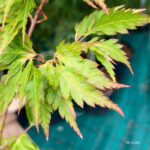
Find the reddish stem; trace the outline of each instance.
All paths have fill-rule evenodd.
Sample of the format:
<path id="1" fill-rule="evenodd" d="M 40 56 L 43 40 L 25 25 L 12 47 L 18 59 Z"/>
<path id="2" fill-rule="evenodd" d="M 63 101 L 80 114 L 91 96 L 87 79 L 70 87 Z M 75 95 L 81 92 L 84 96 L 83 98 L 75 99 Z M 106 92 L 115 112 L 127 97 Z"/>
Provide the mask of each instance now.
<path id="1" fill-rule="evenodd" d="M 41 0 L 41 3 L 38 10 L 37 10 L 35 15 L 32 21 L 31 20 L 31 24 L 28 34 L 28 36 L 31 38 L 33 32 L 38 20 L 39 15 L 44 5 L 47 1 L 48 0 Z"/>
<path id="2" fill-rule="evenodd" d="M 31 125 L 25 129 L 23 133 L 25 134 L 29 131 L 27 130 L 30 130 L 33 125 Z"/>

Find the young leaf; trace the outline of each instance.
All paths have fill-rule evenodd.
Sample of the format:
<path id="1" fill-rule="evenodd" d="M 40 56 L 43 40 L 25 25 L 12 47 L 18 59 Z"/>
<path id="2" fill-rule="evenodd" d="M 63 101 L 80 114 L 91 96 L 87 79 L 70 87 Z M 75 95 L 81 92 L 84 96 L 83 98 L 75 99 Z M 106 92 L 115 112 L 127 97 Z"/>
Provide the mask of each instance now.
<path id="1" fill-rule="evenodd" d="M 8 17 L 8 12 L 9 12 L 12 5 L 14 1 L 15 0 L 7 0 L 5 1 L 5 5 L 4 8 L 5 6 L 4 13 L 2 26 L 2 30 L 3 30 L 5 23 L 7 15 Z"/>
<path id="2" fill-rule="evenodd" d="M 57 53 L 60 54 L 66 54 L 66 52 L 69 56 L 69 54 L 74 55 L 80 55 L 82 51 L 83 50 L 87 48 L 88 47 L 84 45 L 86 44 L 78 42 L 68 43 L 65 44 L 65 41 L 63 41 L 57 46 L 56 50 L 57 48 Z"/>
<path id="3" fill-rule="evenodd" d="M 94 8 L 98 9 L 97 8 L 97 6 L 95 5 L 96 4 L 100 6 L 106 13 L 108 16 L 109 13 L 107 9 L 107 7 L 105 3 L 105 0 L 82 0 L 84 1 L 88 4 Z M 95 2 L 95 4 L 93 3 Z"/>
<path id="4" fill-rule="evenodd" d="M 98 19 L 104 12 L 102 11 L 95 11 L 88 16 L 84 17 L 82 21 L 81 22 L 76 24 L 75 29 L 76 33 L 75 36 L 75 40 L 78 41 L 81 36 L 86 36 L 91 34 L 94 26 Z"/>
<path id="5" fill-rule="evenodd" d="M 48 64 L 50 63 L 46 63 L 46 64 L 40 66 L 39 69 L 42 75 L 42 79 L 44 91 L 44 100 L 45 101 L 41 102 L 40 110 L 40 114 L 39 119 L 40 117 L 40 123 L 44 131 L 47 141 L 48 141 L 49 135 L 49 126 L 51 117 L 52 109 L 52 104 L 55 98 L 56 93 L 49 84 L 49 83 L 46 78 L 49 74 L 48 75 L 49 70 L 50 72 Z M 50 78 L 53 78 L 53 76 L 50 76 Z"/>
<path id="6" fill-rule="evenodd" d="M 16 73 L 11 76 L 11 73 L 13 72 L 9 72 L 5 77 L 4 75 L 5 79 L 4 77 L 3 80 L 1 84 L 0 90 L 1 106 L 0 113 L 1 113 L 7 109 L 7 108 L 11 103 L 14 97 L 15 97 L 19 90 L 19 84 L 18 84 L 20 80 L 22 71 L 22 65 L 21 63 L 19 67 L 18 65 L 17 71 L 18 70 Z M 9 79 L 7 83 L 5 83 L 6 80 L 8 76 L 12 78 Z"/>
<path id="7" fill-rule="evenodd" d="M 115 82 L 113 82 L 107 78 L 105 77 L 104 73 L 100 71 L 97 67 L 98 67 L 98 64 L 95 63 L 90 60 L 86 59 L 84 59 L 80 56 L 69 55 L 58 55 L 58 57 L 57 57 L 59 61 L 60 62 L 73 69 L 79 74 L 86 78 L 88 83 L 91 84 L 96 87 L 103 90 L 103 89 L 108 88 L 106 89 L 113 88 L 117 88 L 126 87 L 125 85 L 119 84 Z M 62 79 L 61 81 L 60 79 L 60 86 L 66 85 L 65 88 L 60 88 L 65 91 L 66 91 L 68 87 L 67 86 Z M 67 94 L 66 99 L 70 96 L 68 95 Z M 66 94 L 62 94 L 62 96 L 64 95 Z"/>
<path id="8" fill-rule="evenodd" d="M 24 62 L 29 59 L 34 57 L 37 54 L 33 51 L 32 46 L 32 44 L 29 38 L 26 35 L 26 40 L 23 48 L 22 41 L 22 40 L 20 36 L 17 36 L 12 42 L 5 50 L 1 56 L 0 57 L 0 70 L 7 69 L 8 69 L 13 62 L 17 60 L 17 61 L 20 60 L 20 62 Z"/>
<path id="9" fill-rule="evenodd" d="M 89 48 L 91 50 L 97 53 L 98 54 L 103 55 L 103 53 L 105 58 L 105 55 L 111 57 L 112 59 L 120 62 L 126 64 L 126 65 L 130 70 L 133 73 L 132 69 L 130 65 L 130 62 L 129 62 L 127 57 L 124 51 L 122 49 L 121 51 L 122 45 L 115 43 L 118 41 L 115 39 L 112 39 L 104 41 L 99 44 L 97 44 Z"/>
<path id="10" fill-rule="evenodd" d="M 47 92 L 47 95 L 46 100 L 47 98 L 48 105 L 52 105 L 54 101 L 56 96 L 56 93 L 50 86 Z"/>
<path id="11" fill-rule="evenodd" d="M 56 89 L 58 87 L 59 83 L 59 75 L 56 69 L 53 65 L 52 63 L 48 62 L 43 65 L 41 65 L 39 69 L 40 69 L 41 73 L 43 73 L 48 81 L 49 81 L 49 83 L 52 87 Z"/>
<path id="12" fill-rule="evenodd" d="M 65 100 L 58 95 L 60 94 L 57 94 L 55 99 L 53 105 L 52 105 L 54 110 L 58 109 L 59 111 L 59 113 L 63 119 L 64 117 L 66 121 L 69 122 L 70 126 L 73 127 L 74 131 L 76 131 L 78 135 L 82 138 L 83 138 L 81 133 L 76 123 L 75 118 L 76 120 L 76 115 L 74 110 L 73 105 L 71 101 L 72 100 L 67 99 L 69 100 Z"/>
<path id="13" fill-rule="evenodd" d="M 22 63 L 18 60 L 14 62 L 13 61 L 12 65 L 11 65 L 6 78 L 5 80 L 5 84 L 7 84 L 8 79 L 9 80 L 14 76 L 20 71 L 21 71 L 23 64 L 24 63 Z"/>
<path id="14" fill-rule="evenodd" d="M 91 34 L 108 35 L 115 35 L 116 33 L 120 33 L 125 34 L 123 33 L 128 33 L 127 29 L 135 29 L 137 25 L 138 26 L 141 26 L 145 24 L 150 22 L 150 18 L 148 15 L 142 14 L 142 10 L 128 9 L 123 8 L 123 6 L 119 6 L 117 7 L 108 9 L 109 15 L 109 16 L 102 11 L 96 11 L 93 13 L 89 15 L 89 17 L 84 18 L 82 22 L 79 24 L 77 24 L 75 30 L 76 30 L 76 34 L 75 37 L 77 41 L 81 36 L 87 36 Z M 89 24 L 94 18 L 95 20 L 95 22 L 90 30 L 88 28 Z"/>
<path id="15" fill-rule="evenodd" d="M 18 24 L 12 31 L 12 26 L 11 26 L 8 24 L 7 24 L 4 29 L 4 30 L 3 34 L 0 30 L 0 42 L 1 40 L 0 47 L 0 54 L 1 56 L 3 52 L 11 42 L 18 33 L 20 28 L 21 28 L 21 24 Z M 1 27 L 0 29 L 1 31 Z"/>
<path id="16" fill-rule="evenodd" d="M 34 110 L 32 109 L 32 105 L 30 105 L 30 102 L 26 100 L 25 108 L 26 112 L 26 115 L 30 125 L 36 125 L 34 113 Z"/>
<path id="17" fill-rule="evenodd" d="M 34 114 L 36 125 L 37 131 L 39 131 L 39 126 L 38 128 L 39 122 L 39 118 L 40 104 L 43 99 L 43 90 L 41 78 L 41 72 L 36 68 L 32 65 L 32 75 L 33 73 L 31 81 L 29 81 L 26 87 L 26 91 L 28 92 L 27 95 L 27 100 L 30 106 L 32 106 L 33 112 L 34 110 Z"/>
<path id="18" fill-rule="evenodd" d="M 48 62 L 44 64 L 39 67 L 40 72 L 41 71 L 43 83 L 46 82 L 45 91 L 46 95 L 45 93 L 45 98 L 47 101 L 48 105 L 51 105 L 54 101 L 56 96 L 56 92 L 54 90 L 55 88 L 56 90 L 59 84 L 58 73 L 56 76 L 55 72 L 56 74 L 56 70 L 55 67 L 50 63 Z M 47 86 L 47 82 L 48 80 L 48 84 Z"/>
<path id="19" fill-rule="evenodd" d="M 20 112 L 20 108 L 21 110 L 23 100 L 26 94 L 25 89 L 25 87 L 29 79 L 32 65 L 33 65 L 33 61 L 32 63 L 31 59 L 25 68 L 22 73 L 22 75 L 21 79 L 19 83 L 20 83 L 19 98 L 20 99 L 19 104 L 18 115 Z"/>
<path id="20" fill-rule="evenodd" d="M 45 135 L 48 142 L 49 134 L 49 127 L 51 116 L 52 110 L 52 106 L 50 106 L 46 100 L 41 104 L 40 111 L 40 121 L 41 125 L 44 130 Z"/>
<path id="21" fill-rule="evenodd" d="M 66 84 L 69 88 L 70 93 L 75 102 L 80 106 L 83 107 L 83 101 L 84 101 L 89 105 L 93 107 L 95 106 L 95 104 L 100 106 L 103 107 L 107 107 L 111 109 L 113 109 L 120 113 L 123 117 L 124 115 L 122 111 L 117 105 L 112 102 L 107 98 L 99 91 L 94 88 L 94 87 L 87 83 L 85 78 L 84 78 L 80 75 L 75 72 L 73 71 L 75 70 L 63 66 L 59 68 L 60 76 L 64 81 L 65 79 Z"/>
<path id="22" fill-rule="evenodd" d="M 23 28 L 23 42 L 25 39 L 25 31 L 27 20 L 28 17 L 35 5 L 34 1 L 32 0 L 30 0 L 30 4 L 29 6 L 29 1 L 26 2 L 22 1 L 17 2 L 19 3 L 14 3 L 14 5 L 15 9 L 13 9 L 13 13 L 10 13 L 9 17 L 14 20 L 12 21 L 6 25 L 3 31 L 3 33 L 1 30 L 0 35 L 1 42 L 0 47 L 0 56 L 3 52 L 11 42 L 18 33 L 21 28 Z"/>
<path id="23" fill-rule="evenodd" d="M 113 64 L 107 59 L 103 56 L 99 54 L 96 55 L 97 58 L 105 68 L 109 74 L 113 81 L 117 81 L 116 80 L 114 69 L 115 69 Z"/>

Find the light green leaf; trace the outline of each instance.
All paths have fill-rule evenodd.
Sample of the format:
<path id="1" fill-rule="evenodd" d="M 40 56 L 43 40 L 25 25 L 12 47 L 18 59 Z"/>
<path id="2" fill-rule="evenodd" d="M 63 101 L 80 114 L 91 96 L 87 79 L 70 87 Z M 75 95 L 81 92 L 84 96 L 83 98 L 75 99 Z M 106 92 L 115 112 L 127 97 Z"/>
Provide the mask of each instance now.
<path id="1" fill-rule="evenodd" d="M 118 41 L 115 39 L 111 39 L 109 40 L 103 41 L 102 43 L 98 44 L 97 44 L 94 46 L 92 47 L 95 47 L 96 51 L 95 52 L 97 53 L 102 52 L 107 55 L 111 57 L 112 59 L 120 62 L 126 64 L 126 66 L 131 70 L 129 71 L 133 72 L 127 57 L 125 53 L 121 48 L 122 48 L 122 45 L 115 43 Z"/>
<path id="2" fill-rule="evenodd" d="M 30 102 L 26 100 L 25 108 L 26 112 L 26 115 L 30 125 L 36 125 L 34 114 L 34 110 L 32 109 L 32 105 L 30 105 Z"/>
<path id="3" fill-rule="evenodd" d="M 92 61 L 87 59 L 83 59 L 81 56 L 67 55 L 59 55 L 58 58 L 59 62 L 63 63 L 64 64 L 69 67 L 70 67 L 76 71 L 74 72 L 76 72 L 84 77 L 85 77 L 86 81 L 90 84 L 91 84 L 96 87 L 103 90 L 103 89 L 108 88 L 106 89 L 112 88 L 116 88 L 127 87 L 124 85 L 122 85 L 115 82 L 113 82 L 106 77 L 105 77 L 104 73 L 100 71 L 97 67 L 99 65 Z M 68 91 L 68 89 L 67 84 L 66 84 L 64 80 L 61 79 L 60 82 L 60 87 L 63 87 L 63 85 L 66 85 L 64 88 L 61 88 L 62 92 L 61 93 L 64 98 L 66 97 L 66 99 L 69 98 L 68 92 L 63 92 L 64 91 Z"/>
<path id="4" fill-rule="evenodd" d="M 31 59 L 25 68 L 22 73 L 22 76 L 19 83 L 20 83 L 19 98 L 20 102 L 19 100 L 19 108 L 18 113 L 19 113 L 22 106 L 22 103 L 24 98 L 26 94 L 25 89 L 25 87 L 29 79 L 32 65 L 33 65 L 33 61 L 32 63 Z"/>
<path id="5" fill-rule="evenodd" d="M 11 26 L 7 24 L 4 29 L 4 31 L 2 34 L 1 29 L 0 27 L 0 42 L 1 40 L 0 47 L 0 54 L 1 56 L 3 52 L 11 42 L 18 33 L 21 26 L 20 22 L 12 31 L 12 26 Z"/>
<path id="6" fill-rule="evenodd" d="M 47 100 L 47 101 L 49 105 L 53 104 L 54 101 L 56 96 L 56 93 L 50 86 L 47 92 L 47 98 L 46 96 Z"/>
<path id="7" fill-rule="evenodd" d="M 22 41 L 22 40 L 20 36 L 17 36 L 12 42 L 5 50 L 1 56 L 0 57 L 0 68 L 1 70 L 6 69 L 8 69 L 13 62 L 17 60 L 20 60 L 20 62 L 24 62 L 29 59 L 33 58 L 36 54 L 33 50 L 32 48 L 32 44 L 29 38 L 26 35 L 26 40 L 23 48 Z"/>
<path id="8" fill-rule="evenodd" d="M 53 106 L 52 104 L 54 110 L 58 109 L 59 113 L 63 119 L 64 117 L 66 121 L 69 122 L 70 126 L 73 127 L 73 128 L 82 139 L 82 135 L 80 131 L 81 130 L 79 130 L 75 120 L 76 119 L 76 115 L 74 110 L 73 105 L 70 99 L 66 100 L 65 100 L 59 96 L 59 93 L 57 93 L 55 100 L 53 104 Z"/>
<path id="9" fill-rule="evenodd" d="M 83 107 L 83 102 L 85 102 L 89 105 L 94 107 L 95 105 L 95 104 L 100 106 L 103 107 L 107 107 L 111 109 L 113 109 L 120 113 L 123 117 L 123 113 L 121 109 L 115 104 L 106 97 L 99 91 L 97 90 L 91 85 L 87 83 L 85 78 L 84 78 L 80 75 L 75 72 L 71 69 L 63 66 L 64 67 L 60 67 L 59 70 L 61 78 L 66 81 L 67 86 L 69 87 L 70 93 L 75 102 L 80 106 Z"/>
<path id="10" fill-rule="evenodd" d="M 116 80 L 114 69 L 115 69 L 113 64 L 107 59 L 103 56 L 98 54 L 96 56 L 97 58 L 102 64 L 105 68 L 109 74 L 113 81 L 117 81 Z"/>
<path id="11" fill-rule="evenodd" d="M 51 116 L 52 110 L 52 106 L 50 106 L 46 100 L 41 104 L 40 111 L 40 121 L 41 125 L 44 130 L 45 135 L 48 142 L 49 134 L 49 127 Z"/>
<path id="12" fill-rule="evenodd" d="M 6 84 L 8 80 L 9 80 L 13 77 L 20 71 L 21 71 L 23 64 L 23 63 L 18 60 L 13 63 L 11 64 L 13 65 L 11 65 L 6 78 L 5 83 Z"/>
<path id="13" fill-rule="evenodd" d="M 39 69 L 40 69 L 41 73 L 45 74 L 46 79 L 48 80 L 50 85 L 54 88 L 56 89 L 58 87 L 59 83 L 59 75 L 56 69 L 52 63 L 48 62 L 47 62 L 43 65 L 41 65 Z"/>
<path id="14" fill-rule="evenodd" d="M 62 54 L 66 54 L 67 53 L 69 55 L 80 55 L 82 51 L 87 49 L 89 47 L 88 43 L 72 42 L 74 43 L 65 43 L 65 41 L 63 41 L 57 46 L 56 50 L 57 48 L 57 54 L 56 55 Z"/>
<path id="15" fill-rule="evenodd" d="M 28 92 L 27 95 L 27 100 L 30 106 L 32 106 L 33 112 L 34 110 L 34 114 L 36 125 L 37 131 L 39 131 L 39 126 L 38 128 L 39 122 L 39 114 L 40 106 L 41 106 L 40 104 L 43 99 L 43 89 L 41 76 L 41 72 L 36 68 L 32 65 L 32 72 L 33 76 L 31 80 L 32 81 L 29 81 L 26 87 L 26 91 Z"/>
<path id="16" fill-rule="evenodd" d="M 14 0 L 5 0 L 5 4 L 4 8 L 5 6 L 3 18 L 3 22 L 2 25 L 3 23 L 2 27 L 3 29 L 5 24 L 6 18 L 7 17 L 11 7 L 14 2 Z"/>
<path id="17" fill-rule="evenodd" d="M 39 150 L 39 148 L 33 143 L 31 141 L 27 135 L 25 134 L 21 134 L 23 135 L 19 136 L 19 138 L 17 138 L 16 142 L 15 140 L 13 144 L 11 144 L 11 150 Z"/>
<path id="18" fill-rule="evenodd" d="M 19 82 L 21 77 L 22 71 L 22 65 L 21 63 L 19 67 L 18 65 L 17 72 L 11 76 L 11 73 L 13 72 L 7 72 L 9 73 L 5 76 L 4 77 L 1 84 L 0 89 L 0 104 L 1 102 L 0 106 L 1 104 L 0 108 L 1 106 L 0 113 L 1 113 L 7 109 L 7 108 L 11 103 L 14 97 L 15 97 L 19 90 Z M 8 76 L 11 77 L 7 82 L 8 83 L 5 83 Z"/>
<path id="19" fill-rule="evenodd" d="M 96 11 L 89 15 L 89 16 L 84 18 L 83 21 L 76 25 L 75 29 L 76 31 L 75 39 L 77 40 L 82 36 L 87 36 L 91 34 L 108 35 L 114 35 L 117 33 L 122 33 L 120 34 L 128 33 L 127 29 L 135 29 L 137 25 L 138 26 L 141 26 L 147 23 L 150 23 L 150 18 L 148 15 L 142 14 L 142 10 L 128 9 L 123 8 L 123 6 L 120 6 L 116 7 L 108 9 L 109 15 L 109 16 L 101 10 L 102 11 Z M 89 31 L 89 26 L 90 22 L 94 19 L 95 19 L 95 22 L 90 30 Z"/>
<path id="20" fill-rule="evenodd" d="M 14 20 L 13 21 L 11 20 L 7 25 L 6 24 L 2 33 L 1 28 L 0 30 L 0 38 L 1 42 L 0 47 L 0 56 L 3 52 L 11 42 L 18 33 L 21 28 L 23 28 L 23 42 L 25 39 L 25 32 L 27 20 L 28 17 L 35 5 L 34 1 L 32 0 L 30 0 L 30 4 L 29 6 L 29 2 L 24 3 L 24 1 L 20 1 L 16 3 L 15 2 L 13 6 L 11 7 L 15 8 L 11 10 L 13 10 L 13 12 L 12 14 L 10 10 L 10 12 L 9 17 Z"/>

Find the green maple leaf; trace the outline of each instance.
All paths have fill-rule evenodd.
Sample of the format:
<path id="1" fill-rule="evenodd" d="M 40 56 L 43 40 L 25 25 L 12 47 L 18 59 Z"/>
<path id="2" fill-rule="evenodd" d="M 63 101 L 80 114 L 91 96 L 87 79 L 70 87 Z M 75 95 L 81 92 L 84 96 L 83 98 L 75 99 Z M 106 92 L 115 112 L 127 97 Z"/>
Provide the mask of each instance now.
<path id="1" fill-rule="evenodd" d="M 29 38 L 26 35 L 26 40 L 23 47 L 22 42 L 22 40 L 20 36 L 16 36 L 14 40 L 12 42 L 5 50 L 1 56 L 0 54 L 0 68 L 1 70 L 8 69 L 9 69 L 9 68 L 14 61 L 19 60 L 21 61 L 19 62 L 25 62 L 29 59 L 33 58 L 36 54 L 33 50 L 32 48 L 32 44 Z"/>
<path id="2" fill-rule="evenodd" d="M 49 134 L 49 128 L 51 116 L 52 110 L 52 106 L 48 104 L 49 103 L 45 100 L 41 105 L 40 110 L 40 121 L 42 128 L 43 126 L 44 132 L 47 140 L 48 142 Z"/>
<path id="3" fill-rule="evenodd" d="M 13 72 L 14 68 L 12 66 L 12 70 L 8 72 L 8 74 L 4 76 L 4 77 L 0 86 L 1 86 L 0 89 L 0 97 L 1 101 L 0 99 L 1 106 L 0 113 L 4 112 L 11 103 L 14 97 L 15 97 L 19 90 L 19 84 L 18 84 L 20 80 L 22 72 L 22 64 L 20 63 L 21 64 L 17 66 L 15 74 Z M 15 62 L 14 65 L 16 65 Z M 9 78 L 9 80 L 6 79 Z"/>
<path id="4" fill-rule="evenodd" d="M 117 7 L 108 9 L 109 15 L 109 16 L 103 11 L 96 11 L 91 14 L 83 19 L 84 20 L 77 24 L 75 28 L 76 32 L 75 38 L 77 41 L 80 37 L 85 36 L 87 36 L 92 34 L 105 35 L 114 35 L 117 33 L 122 33 L 120 34 L 128 33 L 127 29 L 135 29 L 137 25 L 138 26 L 141 26 L 145 24 L 150 22 L 150 17 L 147 15 L 141 13 L 142 11 L 143 10 L 127 9 L 123 8 L 123 6 L 119 6 Z"/>
<path id="5" fill-rule="evenodd" d="M 57 46 L 56 50 L 57 49 L 58 54 L 66 54 L 67 53 L 69 55 L 80 55 L 82 51 L 87 49 L 88 47 L 88 45 L 87 44 L 78 42 L 68 43 L 65 44 L 65 41 L 63 41 Z"/>
<path id="6" fill-rule="evenodd" d="M 123 113 L 121 109 L 115 104 L 106 97 L 99 91 L 97 90 L 91 85 L 87 83 L 85 78 L 82 76 L 78 74 L 72 69 L 71 68 L 62 66 L 62 67 L 59 68 L 60 76 L 61 79 L 59 80 L 65 80 L 63 81 L 66 89 L 67 86 L 67 88 L 66 92 L 68 93 L 69 92 L 71 96 L 77 104 L 81 107 L 83 107 L 83 102 L 85 102 L 89 105 L 93 107 L 95 106 L 95 104 L 100 106 L 103 107 L 107 107 L 111 109 L 113 109 L 120 113 L 122 116 L 123 114 Z"/>
<path id="7" fill-rule="evenodd" d="M 56 94 L 55 100 L 54 101 L 52 105 L 53 109 L 56 110 L 58 109 L 59 113 L 60 114 L 62 118 L 66 118 L 64 119 L 69 123 L 72 128 L 73 126 L 73 128 L 82 139 L 82 135 L 79 129 L 75 120 L 76 119 L 76 115 L 74 110 L 73 105 L 70 99 L 66 100 L 61 97 L 59 93 L 59 90 Z M 55 91 L 53 90 L 53 92 L 57 92 Z"/>
<path id="8" fill-rule="evenodd" d="M 102 64 L 106 69 L 110 75 L 113 80 L 115 81 L 115 74 L 113 70 L 114 68 L 113 62 L 115 65 L 115 62 L 113 60 L 123 63 L 129 68 L 132 74 L 133 74 L 133 72 L 127 57 L 125 53 L 122 49 L 122 45 L 115 43 L 118 41 L 115 39 L 109 39 L 111 40 L 101 41 L 100 43 L 90 47 L 88 48 L 95 53 L 97 58 Z"/>
<path id="9" fill-rule="evenodd" d="M 22 73 L 22 76 L 19 82 L 20 86 L 19 95 L 18 93 L 19 97 L 19 104 L 18 115 L 20 112 L 20 110 L 22 106 L 23 99 L 24 99 L 26 95 L 25 88 L 27 83 L 30 78 L 31 71 L 33 63 L 31 60 L 30 61 L 24 69 Z"/>
<path id="10" fill-rule="evenodd" d="M 27 37 L 26 40 L 24 47 L 22 46 L 21 41 L 22 41 L 20 37 L 18 35 L 13 41 L 3 54 L 0 57 L 0 67 L 2 70 L 7 68 L 9 70 L 7 74 L 8 75 L 5 75 L 1 85 L 1 97 L 0 95 L 1 101 L 1 112 L 4 112 L 11 103 L 14 98 L 18 96 L 20 96 L 20 104 L 19 111 L 21 106 L 23 98 L 24 97 L 26 93 L 24 90 L 24 88 L 28 80 L 29 76 L 30 68 L 27 66 L 29 66 L 28 64 L 24 71 L 24 67 L 27 60 L 35 56 L 35 52 L 33 51 L 31 42 Z"/>
<path id="11" fill-rule="evenodd" d="M 5 6 L 3 7 L 5 7 L 4 11 L 3 20 L 2 25 L 3 23 L 2 28 L 4 28 L 5 22 L 11 7 L 13 5 L 14 1 L 15 0 L 6 0 L 5 2 Z"/>
<path id="12" fill-rule="evenodd" d="M 46 96 L 48 104 L 51 105 L 52 105 L 55 99 L 57 93 L 55 92 L 54 91 L 50 86 L 47 92 L 47 98 Z"/>
<path id="13" fill-rule="evenodd" d="M 43 103 L 40 110 L 40 116 L 41 124 L 43 128 L 47 139 L 48 139 L 49 133 L 49 121 L 51 117 L 50 113 L 52 112 L 51 107 L 52 107 L 55 112 L 58 108 L 58 110 L 62 118 L 66 118 L 65 119 L 74 129 L 81 138 L 82 136 L 79 129 L 78 128 L 76 123 L 75 120 L 76 119 L 74 110 L 72 104 L 73 103 L 69 100 L 66 101 L 62 96 L 60 90 L 59 92 L 59 87 L 58 87 L 60 83 L 59 81 L 58 70 L 49 62 L 48 62 L 45 64 L 40 66 L 40 68 L 39 68 L 42 74 L 43 77 L 44 75 L 43 79 L 47 79 L 45 80 L 49 81 L 49 85 L 46 90 L 45 93 L 46 93 L 45 98 L 45 102 L 44 100 L 45 106 Z M 64 84 L 63 87 L 64 88 L 65 88 Z M 56 74 L 57 71 L 57 76 Z"/>
<path id="14" fill-rule="evenodd" d="M 99 65 L 90 60 L 86 59 L 84 59 L 80 56 L 69 55 L 65 54 L 67 55 L 58 55 L 58 60 L 63 63 L 67 66 L 72 68 L 79 74 L 86 78 L 88 83 L 91 84 L 96 87 L 103 90 L 103 89 L 108 88 L 106 89 L 112 88 L 116 88 L 127 87 L 124 85 L 122 85 L 112 81 L 105 77 L 104 73 L 97 68 L 98 66 Z M 62 80 L 60 83 L 61 86 L 65 85 Z M 113 79 L 115 79 L 114 77 Z"/>
<path id="15" fill-rule="evenodd" d="M 54 87 L 53 88 L 57 89 L 57 88 L 59 84 L 59 75 L 57 71 L 53 65 L 52 63 L 48 62 L 46 63 L 45 64 L 40 66 L 40 68 L 39 68 L 41 72 L 49 82 L 50 85 Z"/>
<path id="16" fill-rule="evenodd" d="M 102 55 L 98 54 L 96 56 L 97 58 L 105 68 L 109 74 L 113 81 L 117 81 L 116 80 L 114 69 L 115 69 L 113 64 L 107 59 Z"/>
<path id="17" fill-rule="evenodd" d="M 26 112 L 26 114 L 28 121 L 31 126 L 36 125 L 35 118 L 33 111 L 32 106 L 29 101 L 26 100 L 25 108 Z"/>
<path id="18" fill-rule="evenodd" d="M 32 108 L 34 112 L 33 111 L 35 119 L 35 120 L 37 131 L 39 131 L 39 126 L 38 128 L 39 122 L 39 116 L 40 104 L 43 99 L 43 90 L 41 78 L 41 72 L 36 68 L 32 65 L 32 78 L 28 83 L 26 86 L 27 96 L 27 100 L 30 106 L 32 106 Z"/>
<path id="19" fill-rule="evenodd" d="M 9 3 L 6 3 L 6 11 L 5 9 L 3 10 L 7 13 L 4 13 L 3 28 L 2 30 L 0 27 L 0 38 L 1 42 L 0 47 L 0 54 L 4 53 L 3 52 L 11 42 L 18 33 L 21 28 L 23 28 L 23 45 L 25 41 L 25 31 L 28 17 L 35 5 L 34 1 L 32 0 L 25 0 L 27 1 L 22 0 L 20 1 L 15 2 L 10 5 L 10 1 Z M 9 15 L 9 19 L 10 19 L 7 25 L 6 24 L 4 28 L 4 24 L 7 18 L 5 18 Z M 13 7 L 9 14 L 9 11 L 11 6 Z M 12 18 L 13 20 L 13 21 L 11 20 Z"/>

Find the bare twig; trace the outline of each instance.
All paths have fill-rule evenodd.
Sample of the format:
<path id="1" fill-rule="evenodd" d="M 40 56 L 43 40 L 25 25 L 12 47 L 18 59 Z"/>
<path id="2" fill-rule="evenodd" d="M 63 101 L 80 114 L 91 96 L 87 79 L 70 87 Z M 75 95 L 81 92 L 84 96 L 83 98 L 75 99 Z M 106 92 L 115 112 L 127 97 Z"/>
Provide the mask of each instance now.
<path id="1" fill-rule="evenodd" d="M 80 42 L 84 42 L 83 41 L 88 35 L 87 34 L 83 36 L 80 40 Z"/>
<path id="2" fill-rule="evenodd" d="M 38 53 L 37 52 L 36 56 L 40 56 L 43 63 L 45 62 L 45 59 L 43 55 Z"/>
<path id="3" fill-rule="evenodd" d="M 31 20 L 31 24 L 28 34 L 28 36 L 31 38 L 33 32 L 35 27 L 38 22 L 38 18 L 41 11 L 44 5 L 47 1 L 48 0 L 41 0 L 41 3 L 38 9 L 37 10 L 37 11 L 32 21 Z"/>
<path id="4" fill-rule="evenodd" d="M 29 126 L 25 129 L 23 133 L 25 134 L 34 126 L 32 125 Z"/>
<path id="5" fill-rule="evenodd" d="M 38 20 L 37 23 L 41 23 L 45 21 L 46 19 L 47 21 L 47 16 L 45 14 L 41 9 L 36 6 L 34 7 L 41 12 L 43 16 L 43 19 Z"/>

